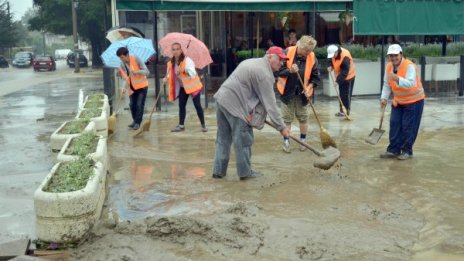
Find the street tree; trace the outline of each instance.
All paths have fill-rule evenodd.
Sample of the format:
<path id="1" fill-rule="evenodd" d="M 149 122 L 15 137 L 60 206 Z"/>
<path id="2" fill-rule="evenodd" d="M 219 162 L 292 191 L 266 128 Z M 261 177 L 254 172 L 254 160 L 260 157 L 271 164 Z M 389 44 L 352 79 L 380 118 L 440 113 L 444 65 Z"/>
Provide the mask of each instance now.
<path id="1" fill-rule="evenodd" d="M 18 30 L 18 26 L 19 25 L 15 24 L 20 22 L 14 22 L 12 15 L 9 9 L 8 2 L 5 0 L 0 0 L 0 49 L 10 48 L 15 46 L 19 40 L 20 36 Z"/>
<path id="2" fill-rule="evenodd" d="M 105 24 L 107 12 L 107 0 L 78 0 L 78 6 L 77 10 L 78 20 L 78 34 L 81 38 L 90 42 L 92 50 L 92 64 L 95 66 L 103 65 L 99 55 L 104 51 L 106 26 Z M 57 34 L 68 35 L 72 35 L 72 23 L 71 8 L 72 0 L 56 0 L 52 1 L 44 0 L 33 0 L 34 5 L 37 9 L 37 14 L 29 20 L 30 30 L 44 31 Z"/>

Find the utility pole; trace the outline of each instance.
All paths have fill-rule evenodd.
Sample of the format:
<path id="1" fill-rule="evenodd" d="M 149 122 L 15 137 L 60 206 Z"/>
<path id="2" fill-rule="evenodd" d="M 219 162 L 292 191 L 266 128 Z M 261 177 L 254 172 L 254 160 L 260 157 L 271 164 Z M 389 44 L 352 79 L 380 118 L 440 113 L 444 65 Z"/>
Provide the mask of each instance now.
<path id="1" fill-rule="evenodd" d="M 79 60 L 78 45 L 77 24 L 77 12 L 76 10 L 78 6 L 78 0 L 71 0 L 72 2 L 72 12 L 73 32 L 74 44 L 75 64 L 75 68 L 74 72 L 79 74 L 80 70 Z"/>
<path id="2" fill-rule="evenodd" d="M 43 40 L 43 55 L 47 54 L 46 53 L 46 32 L 44 31 L 42 32 L 43 36 L 42 34 Z"/>

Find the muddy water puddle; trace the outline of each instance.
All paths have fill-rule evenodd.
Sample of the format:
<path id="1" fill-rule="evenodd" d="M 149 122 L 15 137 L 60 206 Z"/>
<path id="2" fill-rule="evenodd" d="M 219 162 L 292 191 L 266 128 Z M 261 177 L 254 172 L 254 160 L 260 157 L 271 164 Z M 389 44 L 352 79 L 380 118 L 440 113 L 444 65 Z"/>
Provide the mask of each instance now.
<path id="1" fill-rule="evenodd" d="M 310 151 L 300 152 L 299 147 L 292 145 L 292 154 L 281 153 L 281 137 L 269 127 L 255 134 L 252 163 L 254 169 L 263 173 L 263 177 L 245 182 L 238 182 L 233 155 L 227 176 L 220 181 L 211 178 L 215 134 L 214 125 L 207 134 L 199 133 L 195 115 L 189 114 L 190 120 L 184 133 L 170 133 L 169 129 L 176 125 L 176 117 L 155 117 L 150 132 L 136 139 L 130 137 L 130 133 L 125 126 L 130 122 L 126 119 L 117 120 L 121 130 L 110 139 L 111 169 L 111 180 L 108 197 L 108 208 L 119 216 L 120 222 L 144 220 L 164 229 L 167 223 L 171 229 L 167 235 L 155 234 L 148 228 L 139 233 L 117 233 L 122 241 L 135 239 L 135 235 L 146 237 L 149 243 L 164 245 L 162 252 L 173 260 L 223 260 L 240 259 L 247 255 L 254 260 L 294 260 L 299 259 L 338 260 L 422 260 L 457 260 L 464 257 L 464 225 L 463 200 L 462 155 L 460 143 L 461 129 L 441 129 L 433 124 L 425 124 L 416 142 L 414 159 L 408 161 L 382 160 L 377 157 L 387 147 L 388 131 L 376 147 L 362 142 L 373 127 L 359 120 L 348 125 L 339 120 L 326 124 L 335 138 L 342 153 L 342 159 L 329 171 L 314 169 L 311 165 L 316 158 Z M 220 235 L 227 232 L 234 236 L 233 242 L 252 240 L 244 252 L 236 251 L 237 243 L 230 244 L 231 239 Z M 133 246 L 134 260 L 155 249 Z M 193 223 L 207 230 L 187 230 Z M 318 137 L 309 137 L 309 142 L 317 147 Z M 237 204 L 244 206 L 242 210 L 230 212 L 230 208 L 236 209 Z M 235 224 L 242 232 L 228 230 Z M 114 237 L 114 231 L 106 231 L 105 236 Z M 249 230 L 255 224 L 258 230 Z"/>

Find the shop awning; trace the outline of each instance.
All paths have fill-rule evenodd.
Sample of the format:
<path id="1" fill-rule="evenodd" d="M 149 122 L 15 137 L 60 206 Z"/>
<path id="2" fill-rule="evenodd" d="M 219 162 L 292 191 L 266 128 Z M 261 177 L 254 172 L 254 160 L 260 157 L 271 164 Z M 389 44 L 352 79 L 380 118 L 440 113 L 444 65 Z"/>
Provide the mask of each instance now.
<path id="1" fill-rule="evenodd" d="M 354 28 L 357 35 L 460 35 L 464 34 L 464 0 L 353 0 L 353 5 L 355 20 Z"/>
<path id="2" fill-rule="evenodd" d="M 347 4 L 353 2 L 350 0 L 346 1 L 334 0 L 318 0 L 320 1 L 296 0 L 239 0 L 230 1 L 222 0 L 205 0 L 201 1 L 177 0 L 116 0 L 116 9 L 123 11 L 151 11 L 155 10 L 160 11 L 253 11 L 257 12 L 262 11 L 278 12 L 283 11 L 313 11 L 314 9 L 318 11 L 333 11 L 346 10 Z"/>

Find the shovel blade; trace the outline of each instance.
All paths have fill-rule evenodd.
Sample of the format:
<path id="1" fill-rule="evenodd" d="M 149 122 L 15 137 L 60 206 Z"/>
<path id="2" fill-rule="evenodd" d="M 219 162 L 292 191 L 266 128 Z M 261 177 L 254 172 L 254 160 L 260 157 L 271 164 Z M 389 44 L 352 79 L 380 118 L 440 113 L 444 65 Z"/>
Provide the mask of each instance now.
<path id="1" fill-rule="evenodd" d="M 340 155 L 341 155 L 339 150 L 333 147 L 327 147 L 329 148 L 323 150 L 318 158 L 314 161 L 313 166 L 321 169 L 326 170 L 330 169 L 336 162 L 340 157 Z"/>
<path id="2" fill-rule="evenodd" d="M 370 134 L 365 140 L 368 143 L 374 145 L 376 145 L 379 141 L 381 137 L 385 131 L 380 129 L 374 128 Z"/>

